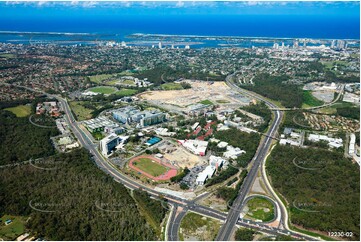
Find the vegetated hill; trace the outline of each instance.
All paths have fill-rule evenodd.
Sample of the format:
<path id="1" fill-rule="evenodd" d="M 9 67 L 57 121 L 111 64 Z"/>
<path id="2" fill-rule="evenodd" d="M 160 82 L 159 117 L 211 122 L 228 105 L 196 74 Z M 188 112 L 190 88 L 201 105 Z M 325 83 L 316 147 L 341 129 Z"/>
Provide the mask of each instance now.
<path id="1" fill-rule="evenodd" d="M 283 106 L 288 107 L 301 107 L 303 102 L 303 93 L 302 88 L 298 85 L 287 83 L 282 83 L 288 80 L 288 77 L 284 75 L 280 76 L 274 76 L 264 73 L 259 74 L 253 79 L 254 85 L 245 85 L 241 87 L 255 92 L 263 96 L 275 100 L 280 101 Z"/>
<path id="2" fill-rule="evenodd" d="M 0 110 L 0 165 L 10 164 L 27 160 L 31 158 L 37 158 L 54 154 L 54 150 L 49 137 L 58 135 L 58 131 L 55 126 L 55 122 L 53 122 L 54 128 L 43 128 L 35 126 L 29 122 L 28 117 L 21 118 L 17 118 L 15 114 L 5 110 Z"/>
<path id="3" fill-rule="evenodd" d="M 0 169 L 0 214 L 7 214 L 29 216 L 30 218 L 26 226 L 32 233 L 36 232 L 37 236 L 52 240 L 156 240 L 157 238 L 153 230 L 138 210 L 135 202 L 125 187 L 119 184 L 96 167 L 87 151 L 79 149 L 70 153 L 57 155 L 52 159 L 40 164 L 36 164 L 37 167 L 54 168 L 45 170 L 34 167 L 30 164 Z M 151 201 L 155 204 L 159 201 Z"/>
<path id="4" fill-rule="evenodd" d="M 307 229 L 313 229 L 326 232 L 333 231 L 337 231 L 352 232 L 354 237 L 345 239 L 359 240 L 359 235 L 360 193 L 360 170 L 358 165 L 343 157 L 342 153 L 334 152 L 322 149 L 309 148 L 309 149 L 278 145 L 272 152 L 267 164 L 267 170 L 271 178 L 273 186 L 284 196 L 289 204 L 291 213 L 290 218 L 293 224 L 299 225 Z"/>

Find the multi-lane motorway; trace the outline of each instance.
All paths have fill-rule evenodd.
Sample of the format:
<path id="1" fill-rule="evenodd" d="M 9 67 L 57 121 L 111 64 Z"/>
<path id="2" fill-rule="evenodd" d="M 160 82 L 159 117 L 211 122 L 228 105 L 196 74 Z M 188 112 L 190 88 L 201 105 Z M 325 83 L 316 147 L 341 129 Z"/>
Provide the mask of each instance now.
<path id="1" fill-rule="evenodd" d="M 315 240 L 315 238 L 297 233 L 289 230 L 287 226 L 283 229 L 273 228 L 260 223 L 247 220 L 239 219 L 239 210 L 243 207 L 245 198 L 264 159 L 267 154 L 272 141 L 271 137 L 275 136 L 278 127 L 282 118 L 282 112 L 275 110 L 274 113 L 275 117 L 267 134 L 261 143 L 252 162 L 252 166 L 246 178 L 237 198 L 228 214 L 197 204 L 195 200 L 191 201 L 159 192 L 149 187 L 143 185 L 123 174 L 98 152 L 97 147 L 88 137 L 78 125 L 74 118 L 66 99 L 56 95 L 49 94 L 26 87 L 22 87 L 29 90 L 42 93 L 50 97 L 55 98 L 60 102 L 61 106 L 65 113 L 65 118 L 70 127 L 82 146 L 88 150 L 93 156 L 96 163 L 99 168 L 111 176 L 116 181 L 123 184 L 130 189 L 141 189 L 147 192 L 154 197 L 159 198 L 165 198 L 174 208 L 171 214 L 168 222 L 166 240 L 179 240 L 178 235 L 179 226 L 182 218 L 188 210 L 199 214 L 223 221 L 225 221 L 217 238 L 219 240 L 229 240 L 232 233 L 236 225 L 254 229 L 274 235 L 289 235 L 299 239 Z M 276 107 L 271 103 L 257 95 L 249 93 L 229 82 L 226 82 L 233 87 L 248 95 L 264 101 L 271 107 Z M 176 207 L 182 207 L 183 211 L 177 214 L 175 213 Z M 287 212 L 283 210 L 282 213 Z"/>
<path id="2" fill-rule="evenodd" d="M 228 213 L 226 223 L 222 227 L 218 234 L 216 240 L 223 241 L 229 240 L 233 233 L 236 224 L 240 215 L 240 212 L 244 205 L 245 200 L 248 193 L 249 192 L 254 181 L 257 176 L 257 172 L 261 169 L 262 163 L 264 161 L 272 142 L 272 138 L 270 137 L 275 137 L 279 126 L 281 122 L 283 113 L 278 110 L 273 111 L 274 118 L 266 135 L 262 140 L 251 163 L 251 167 L 238 194 L 238 195 Z M 227 77 L 227 84 L 233 88 L 246 95 L 251 96 L 266 103 L 266 105 L 272 108 L 277 108 L 274 104 L 257 95 L 251 94 L 247 92 L 235 85 Z"/>

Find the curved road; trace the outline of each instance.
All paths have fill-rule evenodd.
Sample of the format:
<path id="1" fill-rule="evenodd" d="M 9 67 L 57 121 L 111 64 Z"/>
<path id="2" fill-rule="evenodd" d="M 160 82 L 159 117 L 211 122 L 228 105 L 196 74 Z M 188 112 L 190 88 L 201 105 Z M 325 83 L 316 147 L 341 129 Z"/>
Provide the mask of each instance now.
<path id="1" fill-rule="evenodd" d="M 199 214 L 223 221 L 226 220 L 226 224 L 230 225 L 228 217 L 232 218 L 232 231 L 236 224 L 246 227 L 255 229 L 275 235 L 289 235 L 298 238 L 303 238 L 309 240 L 314 240 L 314 237 L 306 236 L 302 237 L 300 234 L 287 230 L 277 229 L 262 225 L 263 224 L 242 219 L 239 219 L 239 213 L 235 217 L 232 208 L 228 214 L 207 207 L 196 204 L 196 200 L 191 201 L 159 192 L 141 184 L 140 184 L 123 174 L 102 156 L 97 149 L 97 145 L 94 145 L 90 139 L 83 132 L 78 125 L 71 111 L 66 99 L 56 95 L 52 95 L 38 90 L 22 86 L 18 86 L 32 91 L 44 94 L 52 98 L 56 98 L 60 103 L 65 113 L 64 117 L 78 140 L 84 148 L 88 149 L 93 156 L 94 160 L 98 167 L 111 176 L 116 181 L 131 189 L 141 189 L 147 192 L 157 198 L 164 198 L 168 200 L 166 201 L 174 206 L 174 207 L 179 206 L 183 207 L 184 211 L 189 210 Z M 261 144 L 254 159 L 254 164 L 251 169 L 251 171 L 245 179 L 244 186 L 248 180 L 247 185 L 242 187 L 240 196 L 236 199 L 240 202 L 244 201 L 238 198 L 241 196 L 243 199 L 246 194 L 242 192 L 246 186 L 248 190 L 252 180 L 248 177 L 254 177 L 258 169 L 257 169 L 261 160 L 265 155 L 264 149 L 261 147 L 269 148 L 272 138 L 266 137 Z M 275 134 L 280 121 L 282 112 L 274 111 L 277 117 L 274 121 L 268 134 Z M 241 88 L 239 92 L 245 92 Z M 273 104 L 266 101 L 269 105 L 273 105 Z M 233 218 L 235 218 L 235 222 L 233 223 Z M 224 226 L 229 229 L 230 226 Z M 179 221 L 181 220 L 182 216 L 180 216 Z M 251 95 L 248 92 L 247 95 Z"/>

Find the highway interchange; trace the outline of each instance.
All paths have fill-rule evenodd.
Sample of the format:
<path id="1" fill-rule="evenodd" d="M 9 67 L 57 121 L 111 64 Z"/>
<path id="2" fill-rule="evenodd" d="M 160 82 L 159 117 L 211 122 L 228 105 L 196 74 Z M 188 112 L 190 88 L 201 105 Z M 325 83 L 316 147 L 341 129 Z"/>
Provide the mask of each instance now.
<path id="1" fill-rule="evenodd" d="M 167 222 L 165 240 L 170 240 L 172 241 L 179 240 L 178 233 L 181 221 L 187 211 L 191 211 L 224 222 L 218 234 L 216 240 L 226 241 L 230 240 L 236 226 L 240 226 L 257 230 L 273 235 L 286 235 L 291 236 L 299 240 L 320 240 L 317 238 L 313 237 L 290 230 L 288 226 L 287 210 L 274 192 L 273 193 L 276 197 L 276 202 L 280 208 L 282 227 L 276 228 L 268 226 L 260 222 L 256 222 L 240 218 L 240 213 L 245 203 L 249 191 L 259 170 L 262 170 L 265 159 L 269 151 L 272 141 L 272 137 L 275 137 L 283 115 L 282 111 L 276 110 L 277 106 L 260 96 L 242 89 L 230 82 L 228 77 L 226 83 L 241 93 L 263 101 L 271 108 L 276 109 L 273 110 L 274 118 L 266 136 L 262 139 L 255 155 L 250 164 L 250 169 L 248 175 L 245 179 L 237 197 L 228 213 L 224 213 L 219 211 L 196 203 L 201 197 L 199 197 L 192 201 L 162 193 L 144 185 L 143 185 L 123 174 L 105 158 L 99 152 L 96 144 L 93 143 L 78 125 L 69 107 L 67 100 L 57 95 L 53 95 L 26 87 L 18 86 L 29 90 L 42 93 L 52 98 L 56 98 L 60 103 L 62 108 L 65 113 L 65 118 L 71 129 L 83 147 L 91 153 L 97 166 L 112 177 L 116 181 L 131 189 L 141 189 L 149 193 L 153 198 L 162 199 L 166 199 L 167 203 L 171 205 L 172 209 Z M 268 190 L 274 191 L 267 181 L 266 182 Z M 181 212 L 177 213 L 178 206 L 182 208 Z M 262 177 L 266 176 L 263 170 Z M 200 196 L 205 196 L 208 194 L 203 194 Z"/>

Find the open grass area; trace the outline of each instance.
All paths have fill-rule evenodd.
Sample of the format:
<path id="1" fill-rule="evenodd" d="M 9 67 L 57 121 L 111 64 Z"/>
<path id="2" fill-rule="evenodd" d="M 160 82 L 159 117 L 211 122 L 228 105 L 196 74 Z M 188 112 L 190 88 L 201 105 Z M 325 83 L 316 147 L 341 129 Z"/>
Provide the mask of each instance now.
<path id="1" fill-rule="evenodd" d="M 4 59 L 11 58 L 15 58 L 15 55 L 13 54 L 0 54 L 0 58 L 6 58 Z"/>
<path id="2" fill-rule="evenodd" d="M 95 83 L 99 83 L 98 84 L 102 82 L 102 81 L 107 79 L 113 76 L 114 75 L 108 74 L 103 74 L 99 75 L 89 76 L 90 81 Z"/>
<path id="3" fill-rule="evenodd" d="M 199 103 L 203 104 L 208 105 L 214 105 L 212 104 L 214 103 L 209 100 L 204 100 Z"/>
<path id="4" fill-rule="evenodd" d="M 264 222 L 271 221 L 274 217 L 274 207 L 272 203 L 268 200 L 266 198 L 260 197 L 257 197 L 250 199 L 247 203 L 249 210 L 246 215 L 247 216 L 256 220 L 261 220 Z"/>
<path id="5" fill-rule="evenodd" d="M 189 240 L 210 241 L 214 241 L 215 238 L 221 226 L 219 221 L 206 217 L 200 215 L 195 213 L 190 212 L 186 214 L 186 215 L 181 222 L 181 227 L 180 225 L 181 231 L 179 235 L 181 240 Z"/>
<path id="6" fill-rule="evenodd" d="M 135 166 L 147 173 L 155 177 L 156 177 L 165 173 L 168 169 L 155 161 L 152 160 L 148 158 L 140 158 L 133 163 L 134 165 Z"/>
<path id="7" fill-rule="evenodd" d="M 29 105 L 20 105 L 18 106 L 4 109 L 13 113 L 18 117 L 25 117 L 30 115 L 31 113 L 31 106 Z"/>
<path id="8" fill-rule="evenodd" d="M 94 87 L 89 89 L 89 91 L 96 92 L 94 93 L 107 94 L 111 94 L 116 92 L 118 90 L 114 87 L 102 86 L 97 86 L 99 87 Z"/>
<path id="9" fill-rule="evenodd" d="M 5 215 L 1 217 L 0 228 L 0 241 L 1 239 L 6 240 L 10 240 L 8 241 L 14 240 L 19 236 L 24 233 L 26 220 L 26 217 L 17 216 Z M 5 221 L 9 219 L 13 221 L 10 225 L 5 225 Z"/>
<path id="10" fill-rule="evenodd" d="M 87 108 L 83 106 L 84 102 L 78 101 L 71 101 L 70 103 L 69 101 L 70 107 L 75 115 L 76 115 L 78 121 L 86 120 L 92 118 L 92 114 L 91 114 L 94 110 Z"/>
<path id="11" fill-rule="evenodd" d="M 312 95 L 312 92 L 307 90 L 308 91 L 303 91 L 303 103 L 302 107 L 310 107 L 319 106 L 324 104 L 324 102 L 318 99 Z"/>
<path id="12" fill-rule="evenodd" d="M 164 90 L 179 90 L 183 89 L 182 85 L 178 83 L 164 83 L 166 84 L 162 84 L 161 87 Z"/>
<path id="13" fill-rule="evenodd" d="M 115 93 L 116 95 L 125 96 L 130 96 L 135 94 L 136 92 L 137 94 L 137 91 L 133 89 L 122 89 L 120 90 Z"/>

